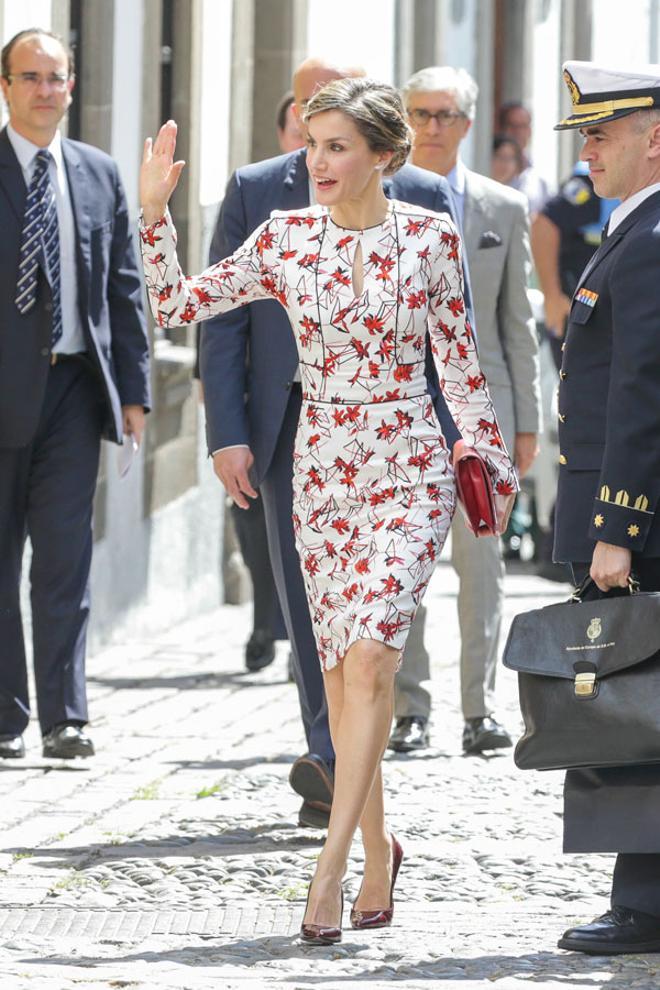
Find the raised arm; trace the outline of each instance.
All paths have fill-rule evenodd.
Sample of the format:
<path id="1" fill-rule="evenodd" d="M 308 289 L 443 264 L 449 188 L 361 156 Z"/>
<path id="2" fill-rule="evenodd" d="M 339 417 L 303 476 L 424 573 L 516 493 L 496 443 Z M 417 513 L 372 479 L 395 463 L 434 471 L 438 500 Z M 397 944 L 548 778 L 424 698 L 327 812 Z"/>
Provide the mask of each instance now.
<path id="1" fill-rule="evenodd" d="M 179 265 L 176 252 L 176 232 L 167 209 L 167 204 L 179 178 L 184 162 L 174 162 L 176 126 L 172 120 L 161 128 L 153 147 L 150 138 L 146 140 L 140 179 L 140 190 L 143 212 L 140 235 L 145 277 L 151 308 L 155 319 L 161 327 L 174 327 L 204 320 L 260 299 L 275 299 L 287 307 L 287 292 L 282 279 L 278 257 L 274 221 L 266 221 L 229 257 L 196 276 L 185 276 Z"/>

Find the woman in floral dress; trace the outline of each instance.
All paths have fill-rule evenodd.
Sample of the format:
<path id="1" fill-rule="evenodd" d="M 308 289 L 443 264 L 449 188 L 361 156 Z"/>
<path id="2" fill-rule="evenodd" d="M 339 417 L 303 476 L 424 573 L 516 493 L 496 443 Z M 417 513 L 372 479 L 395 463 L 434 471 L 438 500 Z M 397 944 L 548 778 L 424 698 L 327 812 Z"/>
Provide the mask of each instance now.
<path id="1" fill-rule="evenodd" d="M 259 299 L 277 299 L 286 309 L 297 341 L 303 396 L 294 463 L 294 526 L 316 640 L 323 668 L 336 761 L 333 803 L 327 838 L 309 891 L 302 938 L 325 944 L 341 939 L 342 881 L 354 832 L 360 825 L 365 854 L 364 880 L 350 917 L 354 928 L 381 927 L 392 919 L 392 891 L 403 850 L 385 825 L 381 765 L 392 719 L 394 679 L 409 629 L 446 538 L 456 501 L 452 463 L 427 389 L 425 358 L 428 333 L 444 398 L 466 442 L 484 457 L 495 487 L 501 527 L 518 483 L 499 431 L 463 302 L 459 236 L 448 217 L 385 198 L 381 178 L 403 165 L 410 150 L 410 131 L 396 90 L 364 78 L 336 80 L 316 94 L 307 106 L 308 165 L 317 205 L 293 212 L 274 212 L 232 256 L 194 277 L 184 277 L 177 263 L 175 231 L 166 207 L 184 164 L 174 161 L 176 125 L 170 120 L 153 143 L 146 141 L 141 177 L 143 261 L 152 310 L 160 326 L 173 327 L 205 319 Z"/>

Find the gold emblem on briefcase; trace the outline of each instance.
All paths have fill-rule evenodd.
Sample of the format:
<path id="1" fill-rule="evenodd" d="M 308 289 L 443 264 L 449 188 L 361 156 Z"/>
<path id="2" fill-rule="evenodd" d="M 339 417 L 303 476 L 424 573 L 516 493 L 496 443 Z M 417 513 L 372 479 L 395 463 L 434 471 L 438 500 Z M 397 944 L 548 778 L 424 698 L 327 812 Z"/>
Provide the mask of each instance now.
<path id="1" fill-rule="evenodd" d="M 587 629 L 587 635 L 590 641 L 594 642 L 602 633 L 601 619 L 598 617 L 593 617 Z"/>

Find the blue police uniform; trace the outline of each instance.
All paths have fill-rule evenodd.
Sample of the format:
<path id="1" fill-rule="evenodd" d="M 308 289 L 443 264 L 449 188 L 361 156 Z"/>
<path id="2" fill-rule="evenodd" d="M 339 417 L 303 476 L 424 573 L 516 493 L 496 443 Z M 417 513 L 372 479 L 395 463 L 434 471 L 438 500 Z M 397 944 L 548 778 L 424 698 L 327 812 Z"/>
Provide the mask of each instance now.
<path id="1" fill-rule="evenodd" d="M 603 229 L 619 200 L 600 198 L 595 194 L 586 162 L 576 162 L 569 178 L 563 182 L 557 194 L 548 200 L 541 211 L 560 231 L 559 273 L 562 291 L 569 297 L 573 295 L 581 275 L 601 241 Z"/>

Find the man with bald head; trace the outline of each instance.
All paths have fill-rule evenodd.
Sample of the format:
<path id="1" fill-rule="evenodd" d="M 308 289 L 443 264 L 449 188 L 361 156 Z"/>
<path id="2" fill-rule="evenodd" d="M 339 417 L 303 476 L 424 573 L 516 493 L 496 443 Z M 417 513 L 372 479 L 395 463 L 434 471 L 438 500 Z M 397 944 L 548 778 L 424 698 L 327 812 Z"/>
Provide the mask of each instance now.
<path id="1" fill-rule="evenodd" d="M 302 400 L 296 345 L 286 313 L 277 303 L 259 303 L 207 321 L 201 332 L 200 369 L 205 399 L 208 445 L 216 473 L 233 501 L 244 509 L 259 491 L 263 500 L 271 562 L 292 651 L 294 672 L 309 752 L 294 762 L 289 781 L 304 800 L 299 817 L 300 825 L 326 827 L 333 795 L 334 753 L 330 737 L 321 672 L 294 537 L 292 517 L 293 446 Z M 231 176 L 219 215 L 210 253 L 211 264 L 229 256 L 273 210 L 293 210 L 311 205 L 313 195 L 307 169 L 305 148 L 239 169 Z M 408 164 L 384 184 L 387 196 L 440 212 L 451 212 L 451 195 L 445 179 Z M 312 57 L 299 65 L 292 82 L 298 119 L 312 95 L 333 79 L 365 75 L 363 68 L 342 68 Z M 437 407 L 447 434 L 457 435 L 445 408 Z M 438 395 L 437 381 L 429 387 Z"/>

